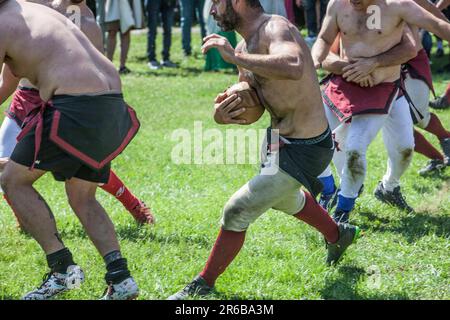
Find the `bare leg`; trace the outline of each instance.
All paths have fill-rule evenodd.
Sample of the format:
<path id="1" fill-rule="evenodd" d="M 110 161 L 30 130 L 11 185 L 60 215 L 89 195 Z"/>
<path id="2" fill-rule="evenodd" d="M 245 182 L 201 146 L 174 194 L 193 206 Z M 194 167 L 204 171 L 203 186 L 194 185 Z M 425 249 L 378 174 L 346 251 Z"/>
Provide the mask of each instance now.
<path id="1" fill-rule="evenodd" d="M 131 37 L 130 36 L 130 31 L 127 32 L 121 35 L 121 47 L 120 64 L 120 68 L 121 68 L 125 67 L 127 59 L 130 46 Z"/>
<path id="2" fill-rule="evenodd" d="M 109 60 L 112 61 L 114 56 L 116 46 L 117 38 L 117 31 L 109 31 L 108 34 L 106 48 L 106 55 Z"/>
<path id="3" fill-rule="evenodd" d="M 21 223 L 27 231 L 39 244 L 47 255 L 63 249 L 65 247 L 57 231 L 54 216 L 46 202 L 33 187 L 33 183 L 43 175 L 45 171 L 35 169 L 31 171 L 26 167 L 18 164 L 11 160 L 7 164 L 1 178 L 1 185 Z"/>
<path id="4" fill-rule="evenodd" d="M 70 205 L 79 219 L 91 240 L 101 255 L 104 256 L 113 251 L 120 250 L 113 224 L 103 208 L 98 202 L 95 197 L 97 186 L 97 184 L 79 179 L 73 178 L 66 182 L 66 192 L 68 196 Z"/>

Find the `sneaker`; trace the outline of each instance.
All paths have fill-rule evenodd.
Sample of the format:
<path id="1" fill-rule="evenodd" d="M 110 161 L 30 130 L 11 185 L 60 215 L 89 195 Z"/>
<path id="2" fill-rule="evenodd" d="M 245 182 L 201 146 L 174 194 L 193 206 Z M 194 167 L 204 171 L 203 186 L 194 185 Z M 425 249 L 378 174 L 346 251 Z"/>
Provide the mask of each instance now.
<path id="1" fill-rule="evenodd" d="M 450 166 L 450 138 L 447 138 L 440 141 L 441 147 L 443 151 L 444 155 L 444 165 L 446 166 Z"/>
<path id="2" fill-rule="evenodd" d="M 408 205 L 404 197 L 401 192 L 400 187 L 401 186 L 397 186 L 393 191 L 389 191 L 385 189 L 382 182 L 380 181 L 374 193 L 375 197 L 380 201 L 398 208 L 405 211 L 410 212 L 414 212 L 414 209 Z"/>
<path id="3" fill-rule="evenodd" d="M 119 74 L 121 74 L 122 75 L 131 73 L 131 70 L 129 69 L 125 66 L 123 68 L 122 66 L 119 70 Z"/>
<path id="4" fill-rule="evenodd" d="M 188 297 L 199 296 L 204 296 L 208 295 L 212 292 L 213 288 L 209 287 L 205 280 L 205 279 L 198 275 L 195 279 L 184 288 L 180 291 L 169 297 L 167 300 L 184 300 L 188 298 Z"/>
<path id="5" fill-rule="evenodd" d="M 80 267 L 76 265 L 72 265 L 67 268 L 67 272 L 65 273 L 50 272 L 44 276 L 43 282 L 40 287 L 35 290 L 28 293 L 21 299 L 25 300 L 46 300 L 50 299 L 59 294 L 69 290 L 78 288 L 84 280 L 84 274 Z"/>
<path id="6" fill-rule="evenodd" d="M 161 62 L 161 66 L 169 68 L 177 68 L 178 66 L 178 65 L 169 60 L 162 60 Z"/>
<path id="7" fill-rule="evenodd" d="M 361 232 L 361 228 L 345 223 L 338 223 L 339 237 L 338 241 L 336 243 L 332 244 L 327 243 L 327 250 L 328 252 L 326 261 L 327 265 L 336 265 L 346 250 L 352 243 L 356 243 L 357 240 L 360 236 Z"/>
<path id="8" fill-rule="evenodd" d="M 151 211 L 146 205 L 145 203 L 139 200 L 137 205 L 130 210 L 129 211 L 136 221 L 140 224 L 153 224 L 155 223 L 155 219 Z"/>
<path id="9" fill-rule="evenodd" d="M 337 207 L 333 215 L 333 220 L 337 223 L 348 223 L 349 219 L 349 212 L 347 212 Z"/>
<path id="10" fill-rule="evenodd" d="M 117 284 L 109 284 L 105 291 L 104 296 L 99 300 L 132 300 L 137 298 L 139 294 L 139 289 L 136 283 L 132 277 L 130 277 Z"/>
<path id="11" fill-rule="evenodd" d="M 148 65 L 149 69 L 153 70 L 157 70 L 161 69 L 161 65 L 155 60 L 151 60 L 153 61 L 148 62 Z"/>
<path id="12" fill-rule="evenodd" d="M 418 171 L 419 175 L 423 176 L 427 176 L 432 174 L 438 172 L 444 168 L 445 166 L 443 161 L 439 159 L 433 159 L 428 161 L 427 165 Z"/>
<path id="13" fill-rule="evenodd" d="M 434 109 L 446 109 L 450 107 L 450 103 L 449 102 L 445 96 L 442 96 L 433 101 L 430 101 L 429 106 Z"/>

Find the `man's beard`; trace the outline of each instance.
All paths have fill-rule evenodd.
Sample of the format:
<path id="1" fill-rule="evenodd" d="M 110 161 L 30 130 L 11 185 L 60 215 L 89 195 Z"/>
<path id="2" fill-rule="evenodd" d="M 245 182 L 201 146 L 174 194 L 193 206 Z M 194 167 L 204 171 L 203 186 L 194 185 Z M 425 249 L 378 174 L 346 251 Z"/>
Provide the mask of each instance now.
<path id="1" fill-rule="evenodd" d="M 232 31 L 236 29 L 239 25 L 241 21 L 240 17 L 234 10 L 231 3 L 231 0 L 227 0 L 226 9 L 225 13 L 219 17 L 217 15 L 214 17 L 222 31 Z"/>

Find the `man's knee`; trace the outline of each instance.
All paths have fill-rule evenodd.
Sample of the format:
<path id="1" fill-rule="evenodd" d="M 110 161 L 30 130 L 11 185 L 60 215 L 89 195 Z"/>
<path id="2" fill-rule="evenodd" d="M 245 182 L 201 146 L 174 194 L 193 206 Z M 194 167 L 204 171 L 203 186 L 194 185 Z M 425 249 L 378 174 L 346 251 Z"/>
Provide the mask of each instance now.
<path id="1" fill-rule="evenodd" d="M 225 206 L 223 211 L 222 224 L 223 229 L 229 231 L 241 232 L 247 230 L 249 226 L 254 220 L 250 214 L 248 209 L 246 206 L 237 203 L 233 201 L 229 201 Z"/>
<path id="2" fill-rule="evenodd" d="M 415 124 L 420 128 L 425 129 L 429 124 L 431 117 L 429 112 L 423 114 L 423 119 L 421 119 Z"/>
<path id="3" fill-rule="evenodd" d="M 365 174 L 365 153 L 362 152 L 358 150 L 350 150 L 346 152 L 346 163 L 348 171 L 354 180 L 356 180 Z"/>
<path id="4" fill-rule="evenodd" d="M 96 205 L 97 201 L 95 197 L 95 196 L 85 194 L 69 193 L 68 194 L 68 200 L 69 204 L 74 211 L 75 213 L 84 212 L 89 208 L 95 205 Z"/>
<path id="5" fill-rule="evenodd" d="M 412 148 L 405 148 L 400 150 L 400 160 L 402 164 L 407 165 L 411 162 L 413 155 L 414 149 Z"/>

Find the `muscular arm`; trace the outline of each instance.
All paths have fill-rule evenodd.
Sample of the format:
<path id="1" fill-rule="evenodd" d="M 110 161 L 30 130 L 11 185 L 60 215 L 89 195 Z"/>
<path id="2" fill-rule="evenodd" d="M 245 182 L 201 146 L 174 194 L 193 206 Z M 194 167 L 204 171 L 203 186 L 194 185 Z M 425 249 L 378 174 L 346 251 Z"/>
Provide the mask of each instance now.
<path id="1" fill-rule="evenodd" d="M 438 9 L 438 7 L 428 0 L 414 0 L 417 4 L 432 14 L 436 17 L 445 21 L 449 22 L 446 16 L 442 13 L 442 9 Z"/>
<path id="2" fill-rule="evenodd" d="M 409 24 L 418 26 L 421 28 L 431 32 L 445 40 L 450 41 L 450 24 L 447 22 L 436 17 L 432 14 L 424 9 L 412 0 L 398 0 L 393 3 L 393 7 L 395 7 L 401 18 Z"/>
<path id="3" fill-rule="evenodd" d="M 1 71 L 0 80 L 0 105 L 2 104 L 13 94 L 17 87 L 19 83 L 20 79 L 14 76 L 7 65 L 3 63 L 2 73 Z"/>
<path id="4" fill-rule="evenodd" d="M 335 0 L 331 0 L 328 5 L 326 14 L 323 21 L 322 27 L 319 34 L 317 39 L 312 48 L 311 52 L 314 64 L 318 69 L 328 56 L 329 51 L 339 32 L 339 28 L 337 24 L 337 15 L 336 2 Z"/>

